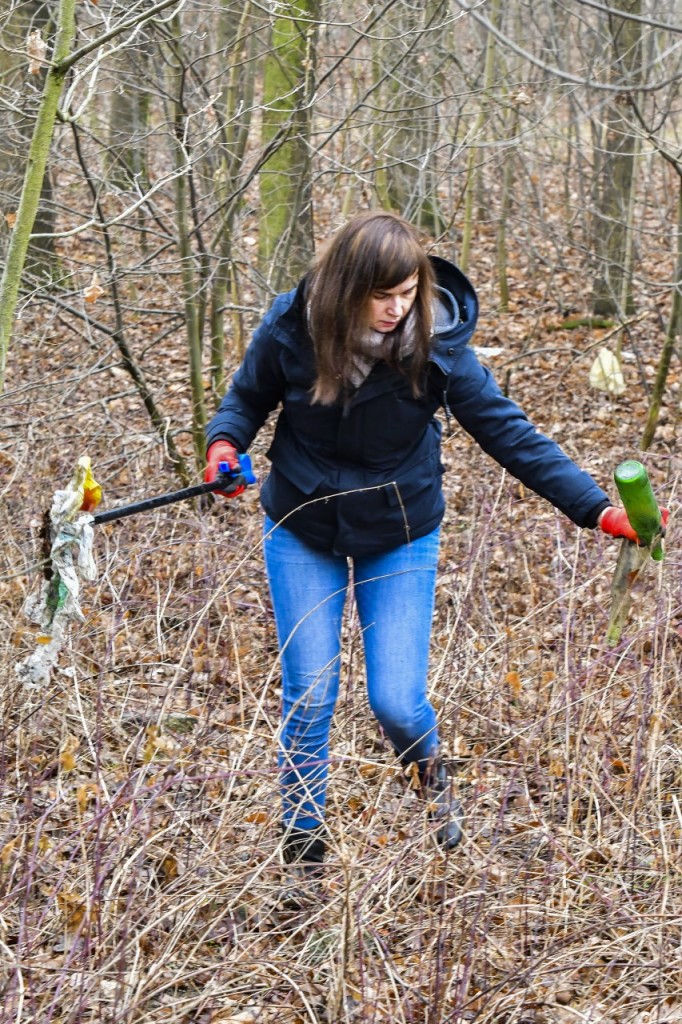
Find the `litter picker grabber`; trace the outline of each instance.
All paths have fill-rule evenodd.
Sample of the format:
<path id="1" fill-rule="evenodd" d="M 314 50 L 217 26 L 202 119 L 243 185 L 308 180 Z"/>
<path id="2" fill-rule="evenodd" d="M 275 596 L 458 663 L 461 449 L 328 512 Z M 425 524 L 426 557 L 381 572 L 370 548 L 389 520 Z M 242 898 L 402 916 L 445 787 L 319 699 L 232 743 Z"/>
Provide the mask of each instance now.
<path id="1" fill-rule="evenodd" d="M 94 526 L 216 491 L 220 491 L 228 495 L 256 481 L 248 455 L 239 454 L 239 469 L 231 469 L 227 462 L 220 463 L 217 480 L 176 491 L 100 513 L 93 512 L 101 501 L 102 490 L 92 474 L 89 456 L 80 457 L 68 487 L 55 491 L 51 507 L 45 515 L 42 533 L 43 551 L 43 579 L 40 591 L 29 595 L 24 607 L 25 614 L 39 627 L 34 652 L 15 664 L 15 670 L 21 681 L 28 686 L 41 687 L 48 683 L 71 623 L 84 620 L 79 601 L 80 580 L 95 580 L 97 573 L 93 556 Z"/>
<path id="2" fill-rule="evenodd" d="M 247 454 L 239 454 L 240 470 L 232 470 L 227 462 L 220 462 L 219 467 L 220 474 L 214 481 L 192 486 L 120 507 L 94 514 L 91 521 L 96 525 L 118 520 L 133 515 L 153 510 L 177 502 L 217 491 L 230 494 L 243 485 L 249 486 L 257 481 L 252 469 L 250 458 Z"/>
<path id="3" fill-rule="evenodd" d="M 606 640 L 611 647 L 618 643 L 629 610 L 633 586 L 649 557 L 658 562 L 664 558 L 662 539 L 665 531 L 660 510 L 649 481 L 646 468 L 637 460 L 627 460 L 619 465 L 614 473 L 614 479 L 629 521 L 640 540 L 640 545 L 626 538 L 622 541 L 611 589 L 611 609 Z"/>

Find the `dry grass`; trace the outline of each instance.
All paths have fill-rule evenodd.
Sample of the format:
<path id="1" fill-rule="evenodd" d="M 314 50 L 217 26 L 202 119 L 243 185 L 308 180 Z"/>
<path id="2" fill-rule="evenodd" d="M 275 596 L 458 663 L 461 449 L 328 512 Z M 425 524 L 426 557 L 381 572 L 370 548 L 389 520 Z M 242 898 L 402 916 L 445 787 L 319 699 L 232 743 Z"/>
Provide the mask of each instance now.
<path id="1" fill-rule="evenodd" d="M 351 611 L 344 642 L 344 685 L 333 736 L 329 818 L 330 856 L 325 878 L 299 911 L 282 906 L 276 761 L 279 694 L 274 630 L 262 576 L 256 494 L 222 511 L 181 507 L 100 529 L 96 540 L 101 577 L 85 594 L 86 622 L 75 630 L 48 693 L 18 687 L 12 663 L 31 646 L 18 609 L 35 576 L 27 573 L 5 583 L 3 652 L 1 957 L 4 979 L 3 1022 L 291 1021 L 504 1022 L 647 1022 L 680 1020 L 682 714 L 679 560 L 673 550 L 661 569 L 651 568 L 622 645 L 613 652 L 604 646 L 605 604 L 616 547 L 577 532 L 536 499 L 515 500 L 515 486 L 487 463 L 451 489 L 434 631 L 432 691 L 467 814 L 466 841 L 456 853 L 443 857 L 372 720 L 363 690 L 359 632 Z M 10 563 L 27 556 L 26 536 L 9 500 L 2 527 Z M 466 445 L 447 449 L 453 470 L 474 456 Z M 669 461 L 666 488 L 674 500 L 680 469 Z M 146 466 L 128 455 L 129 479 L 144 480 Z"/>

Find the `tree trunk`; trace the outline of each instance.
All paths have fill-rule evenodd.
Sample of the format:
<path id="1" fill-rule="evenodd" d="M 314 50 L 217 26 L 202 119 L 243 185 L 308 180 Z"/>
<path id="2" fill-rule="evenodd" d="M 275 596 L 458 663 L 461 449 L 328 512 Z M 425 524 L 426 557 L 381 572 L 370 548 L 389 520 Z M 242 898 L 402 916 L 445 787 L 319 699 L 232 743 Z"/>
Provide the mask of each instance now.
<path id="1" fill-rule="evenodd" d="M 594 217 L 594 248 L 600 265 L 593 285 L 592 310 L 596 316 L 625 315 L 633 311 L 631 284 L 632 269 L 631 216 L 637 148 L 637 136 L 629 123 L 627 95 L 619 94 L 609 104 L 601 147 L 597 202 Z M 619 18 L 615 13 L 609 15 L 609 29 L 611 38 L 612 82 L 636 89 L 641 73 L 641 26 L 640 22 Z M 637 16 L 641 15 L 641 0 L 618 0 L 612 7 Z"/>
<path id="2" fill-rule="evenodd" d="M 283 129 L 286 136 L 266 162 L 260 174 L 261 215 L 259 225 L 259 255 L 261 266 L 275 291 L 294 283 L 308 267 L 314 249 L 313 238 L 310 133 L 311 121 L 311 100 L 313 95 L 316 24 L 318 0 L 300 0 L 279 5 L 282 15 L 276 18 L 273 27 L 271 45 L 264 67 L 262 140 L 266 147 Z"/>
<path id="3" fill-rule="evenodd" d="M 108 124 L 108 145 L 106 155 L 109 182 L 125 190 L 135 181 L 143 191 L 148 183 L 147 148 L 146 140 L 149 128 L 150 96 L 146 82 L 151 53 L 146 44 L 142 42 L 133 48 L 117 53 L 117 62 L 113 69 L 116 77 L 111 94 Z"/>
<path id="4" fill-rule="evenodd" d="M 213 245 L 217 261 L 210 297 L 210 368 L 211 390 L 214 403 L 218 405 L 225 391 L 225 306 L 230 302 L 236 307 L 239 303 L 239 285 L 232 255 L 232 236 L 235 220 L 242 204 L 241 200 L 231 201 L 243 165 L 251 122 L 256 78 L 256 45 L 258 36 L 255 30 L 259 13 L 249 2 L 245 4 L 240 20 L 235 26 L 232 6 L 224 0 L 219 25 L 220 50 L 225 53 L 228 67 L 227 80 L 221 99 L 222 128 L 220 165 L 215 175 L 216 191 L 223 212 Z M 234 349 L 240 359 L 244 352 L 244 335 L 241 313 L 236 309 L 232 315 Z"/>
<path id="5" fill-rule="evenodd" d="M 382 22 L 383 45 L 374 44 L 373 62 L 376 79 L 386 78 L 380 107 L 386 111 L 384 122 L 378 119 L 373 132 L 380 155 L 376 184 L 378 197 L 382 205 L 394 209 L 429 234 L 437 236 L 443 231 L 444 221 L 439 211 L 437 154 L 440 126 L 438 107 L 444 84 L 440 73 L 433 73 L 444 61 L 442 38 L 445 29 L 438 29 L 438 19 L 450 9 L 440 0 L 428 0 L 422 8 L 409 4 L 399 5 Z"/>
<path id="6" fill-rule="evenodd" d="M 647 450 L 651 445 L 657 424 L 670 365 L 677 337 L 682 333 L 682 175 L 679 182 L 677 217 L 677 254 L 674 287 L 670 317 L 658 365 L 657 374 L 653 388 L 645 427 L 641 444 L 642 450 Z"/>
<path id="7" fill-rule="evenodd" d="M 203 381 L 201 320 L 198 307 L 199 297 L 199 288 L 195 266 L 195 260 L 190 237 L 188 191 L 188 180 L 191 168 L 187 166 L 186 171 L 177 175 L 175 179 L 175 213 L 178 237 L 189 364 L 189 374 L 192 404 L 191 428 L 195 458 L 198 467 L 203 467 L 205 460 L 205 430 L 207 419 Z M 174 163 L 176 171 L 181 171 L 191 158 L 185 142 L 186 119 L 182 99 L 186 71 L 181 54 L 181 34 L 180 15 L 176 15 L 171 23 L 175 45 L 174 52 L 175 64 L 171 58 L 168 79 L 168 86 L 173 106 L 173 139 Z"/>
<path id="8" fill-rule="evenodd" d="M 472 240 L 474 232 L 474 202 L 479 189 L 481 171 L 479 155 L 482 150 L 483 137 L 489 114 L 490 96 L 494 78 L 496 59 L 496 40 L 492 32 L 488 32 L 485 47 L 483 94 L 469 149 L 465 187 L 464 216 L 461 247 L 460 262 L 463 271 L 467 271 L 469 264 Z M 500 0 L 493 0 L 489 18 L 493 25 L 497 25 L 500 12 Z"/>
<path id="9" fill-rule="evenodd" d="M 27 36 L 31 32 L 40 31 L 47 43 L 54 28 L 51 17 L 51 5 L 37 0 L 29 0 L 8 12 L 6 3 L 0 4 L 0 12 L 3 16 L 2 35 L 5 47 L 0 48 L 0 82 L 7 96 L 12 96 L 11 107 L 5 111 L 0 150 L 0 192 L 5 198 L 6 208 L 13 212 L 18 208 L 23 179 L 26 168 L 26 157 L 39 98 L 34 86 L 39 85 L 45 69 L 33 76 L 28 69 L 28 59 L 25 53 Z M 46 167 L 34 223 L 34 231 L 42 237 L 29 242 L 24 271 L 44 279 L 52 276 L 56 261 L 53 234 L 55 218 L 52 184 L 49 167 Z"/>
<path id="10" fill-rule="evenodd" d="M 39 206 L 58 106 L 65 74 L 60 65 L 68 55 L 75 32 L 75 0 L 60 0 L 57 18 L 57 30 L 51 68 L 47 72 L 44 89 L 31 142 L 18 211 L 7 254 L 7 258 L 0 284 L 0 390 L 4 385 L 5 368 L 21 281 L 31 236 Z"/>

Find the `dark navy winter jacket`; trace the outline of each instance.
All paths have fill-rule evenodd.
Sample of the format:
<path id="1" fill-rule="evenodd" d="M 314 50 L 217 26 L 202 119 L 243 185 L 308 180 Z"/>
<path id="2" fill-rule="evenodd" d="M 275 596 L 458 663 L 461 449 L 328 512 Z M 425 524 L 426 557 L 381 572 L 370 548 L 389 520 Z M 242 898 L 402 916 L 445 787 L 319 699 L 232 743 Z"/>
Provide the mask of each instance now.
<path id="1" fill-rule="evenodd" d="M 439 524 L 444 512 L 440 450 L 441 426 L 434 416 L 440 407 L 455 418 L 489 455 L 528 487 L 551 502 L 579 526 L 595 527 L 599 512 L 610 503 L 606 494 L 564 454 L 557 444 L 536 430 L 519 407 L 504 395 L 469 345 L 478 315 L 478 301 L 470 282 L 454 265 L 433 256 L 440 293 L 440 314 L 434 330 L 426 387 L 422 396 L 415 398 L 407 377 L 380 361 L 349 399 L 330 406 L 311 403 L 310 396 L 315 374 L 312 342 L 307 331 L 303 285 L 277 297 L 256 331 L 229 390 L 207 429 L 207 442 L 229 438 L 240 451 L 246 451 L 270 412 L 282 405 L 268 455 L 272 468 L 261 490 L 261 503 L 271 519 L 281 522 L 313 547 L 355 557 L 388 549 L 431 532 Z"/>

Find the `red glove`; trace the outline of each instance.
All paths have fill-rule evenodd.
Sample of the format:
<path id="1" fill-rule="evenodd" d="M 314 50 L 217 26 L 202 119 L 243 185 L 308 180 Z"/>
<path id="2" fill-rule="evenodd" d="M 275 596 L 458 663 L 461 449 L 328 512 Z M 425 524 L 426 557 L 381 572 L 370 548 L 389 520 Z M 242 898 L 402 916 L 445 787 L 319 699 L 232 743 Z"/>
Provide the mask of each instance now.
<path id="1" fill-rule="evenodd" d="M 231 470 L 240 472 L 240 465 L 237 450 L 233 444 L 225 440 L 217 440 L 211 444 L 207 452 L 207 464 L 204 474 L 204 481 L 208 483 L 216 480 L 219 474 L 219 463 L 227 463 Z M 232 498 L 242 494 L 246 486 L 243 484 L 230 492 L 218 491 L 214 492 L 228 498 Z"/>
<path id="2" fill-rule="evenodd" d="M 623 508 L 609 507 L 599 516 L 598 525 L 605 534 L 618 538 L 622 537 L 639 544 L 639 538 L 630 523 L 627 514 Z M 669 517 L 668 509 L 661 509 L 662 528 L 664 533 Z"/>

